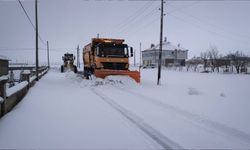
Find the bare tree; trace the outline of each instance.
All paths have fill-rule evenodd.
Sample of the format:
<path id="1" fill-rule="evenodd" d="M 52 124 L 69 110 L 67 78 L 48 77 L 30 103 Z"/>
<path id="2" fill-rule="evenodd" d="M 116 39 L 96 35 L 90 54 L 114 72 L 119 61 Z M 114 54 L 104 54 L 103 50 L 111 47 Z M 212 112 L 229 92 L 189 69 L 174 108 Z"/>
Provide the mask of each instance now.
<path id="1" fill-rule="evenodd" d="M 246 56 L 243 52 L 237 51 L 236 52 L 228 55 L 228 57 L 230 57 L 232 61 L 232 65 L 236 68 L 237 73 L 243 72 L 247 72 L 246 71 L 247 66 L 246 68 L 247 63 L 249 63 L 250 61 L 249 57 Z"/>
<path id="2" fill-rule="evenodd" d="M 220 57 L 217 61 L 217 66 L 219 67 L 224 66 L 225 68 L 226 69 L 222 71 L 227 72 L 229 72 L 230 61 L 231 60 L 226 57 L 220 56 Z"/>
<path id="3" fill-rule="evenodd" d="M 187 70 L 187 71 L 191 68 L 193 68 L 196 73 L 199 64 L 202 64 L 202 61 L 200 57 L 194 57 L 192 58 L 186 62 Z"/>
<path id="4" fill-rule="evenodd" d="M 205 73 L 207 71 L 208 61 L 208 52 L 201 52 L 200 57 L 203 62 L 203 66 Z"/>
<path id="5" fill-rule="evenodd" d="M 215 68 L 217 68 L 218 73 L 219 71 L 219 67 L 218 62 L 219 56 L 219 52 L 216 46 L 212 45 L 210 45 L 210 47 L 207 53 L 208 53 L 208 57 L 210 61 L 212 71 L 214 72 Z"/>

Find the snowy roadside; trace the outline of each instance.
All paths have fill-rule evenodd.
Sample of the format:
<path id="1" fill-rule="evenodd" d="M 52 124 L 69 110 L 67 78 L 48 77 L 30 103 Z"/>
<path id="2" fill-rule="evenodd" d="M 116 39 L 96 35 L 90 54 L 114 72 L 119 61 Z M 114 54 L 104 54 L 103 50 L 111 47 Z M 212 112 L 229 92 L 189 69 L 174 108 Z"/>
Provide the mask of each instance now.
<path id="1" fill-rule="evenodd" d="M 138 85 L 125 78 L 119 77 L 109 77 L 105 79 L 83 80 L 79 83 L 81 87 L 94 87 L 120 105 L 138 115 L 166 135 L 172 138 L 186 148 L 250 148 L 250 122 L 248 118 L 250 103 L 248 99 L 250 95 L 247 91 L 249 84 L 250 76 L 246 75 L 211 74 L 204 74 L 185 72 L 163 71 L 162 82 L 161 86 L 156 86 L 155 82 L 152 77 L 156 77 L 156 69 L 142 70 L 142 83 Z M 180 128 L 183 133 L 179 133 Z"/>
<path id="2" fill-rule="evenodd" d="M 34 86 L 20 103 L 9 113 L 0 120 L 0 149 L 160 149 L 161 147 L 150 138 L 144 135 L 144 133 L 135 127 L 109 106 L 98 98 L 99 97 L 92 93 L 89 88 L 80 88 L 79 83 L 82 79 L 74 74 L 68 73 L 63 74 L 58 71 L 51 70 Z"/>
<path id="3" fill-rule="evenodd" d="M 102 148 L 135 149 L 158 149 L 162 147 L 180 147 L 190 149 L 209 149 L 213 148 L 228 149 L 246 149 L 250 148 L 250 122 L 248 118 L 250 103 L 248 100 L 250 96 L 248 91 L 250 76 L 244 75 L 204 74 L 182 72 L 162 71 L 162 81 L 160 86 L 156 86 L 156 76 L 157 70 L 154 69 L 142 70 L 142 71 L 142 83 L 138 84 L 126 77 L 112 76 L 105 79 L 97 79 L 87 80 L 83 79 L 81 75 L 77 75 L 71 72 L 61 73 L 57 70 L 53 70 L 33 88 L 17 108 L 0 121 L 0 138 L 4 140 L 0 144 L 7 148 Z M 21 133 L 25 133 L 29 132 L 25 139 L 20 140 Z M 17 141 L 14 145 L 8 141 L 13 138 Z M 15 124 L 19 124 L 21 126 L 16 128 Z M 43 128 L 42 133 L 39 128 Z"/>

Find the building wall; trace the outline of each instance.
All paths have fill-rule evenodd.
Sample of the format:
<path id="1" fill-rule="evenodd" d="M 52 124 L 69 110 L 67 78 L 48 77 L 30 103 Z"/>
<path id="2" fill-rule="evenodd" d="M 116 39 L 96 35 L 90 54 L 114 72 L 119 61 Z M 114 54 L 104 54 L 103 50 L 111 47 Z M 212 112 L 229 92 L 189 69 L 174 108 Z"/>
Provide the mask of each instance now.
<path id="1" fill-rule="evenodd" d="M 188 51 L 186 50 L 163 50 L 162 53 L 162 65 L 166 66 L 171 65 L 179 65 L 184 66 L 185 64 L 185 59 L 187 59 L 187 55 Z M 144 50 L 146 51 L 142 51 L 142 55 L 143 65 L 154 64 L 158 64 L 159 51 L 157 50 Z"/>
<path id="2" fill-rule="evenodd" d="M 0 76 L 4 75 L 8 75 L 8 60 L 1 60 L 0 58 Z"/>

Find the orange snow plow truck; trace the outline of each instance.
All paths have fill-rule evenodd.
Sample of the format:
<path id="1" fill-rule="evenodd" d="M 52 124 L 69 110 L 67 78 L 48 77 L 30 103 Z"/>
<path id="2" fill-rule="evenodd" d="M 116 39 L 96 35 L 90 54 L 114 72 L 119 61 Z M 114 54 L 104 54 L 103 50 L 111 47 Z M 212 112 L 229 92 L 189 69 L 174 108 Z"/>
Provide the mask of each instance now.
<path id="1" fill-rule="evenodd" d="M 91 42 L 83 48 L 83 52 L 84 72 L 84 77 L 88 79 L 91 75 L 95 75 L 96 77 L 103 78 L 110 75 L 125 75 L 129 76 L 139 83 L 140 81 L 140 73 L 137 71 L 130 71 L 129 68 L 129 57 L 133 57 L 133 48 L 127 46 L 129 45 L 125 44 L 123 39 L 119 39 L 97 38 L 93 38 Z"/>

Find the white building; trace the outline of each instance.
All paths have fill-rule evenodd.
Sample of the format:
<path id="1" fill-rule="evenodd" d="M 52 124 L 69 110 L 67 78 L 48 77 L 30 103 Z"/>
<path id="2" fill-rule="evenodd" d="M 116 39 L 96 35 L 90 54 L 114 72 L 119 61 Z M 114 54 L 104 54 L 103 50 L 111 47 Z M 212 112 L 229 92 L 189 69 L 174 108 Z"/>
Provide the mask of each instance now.
<path id="1" fill-rule="evenodd" d="M 185 60 L 187 59 L 188 51 L 189 50 L 180 47 L 180 44 L 177 46 L 172 45 L 171 43 L 166 41 L 166 39 L 165 39 L 162 46 L 162 65 L 165 66 L 169 66 L 173 65 L 180 66 L 185 66 Z M 160 45 L 159 44 L 155 46 L 154 44 L 151 44 L 151 47 L 147 49 L 142 51 L 142 57 L 143 65 L 146 66 L 150 64 L 154 64 L 156 65 L 158 64 L 159 54 L 159 49 Z"/>

